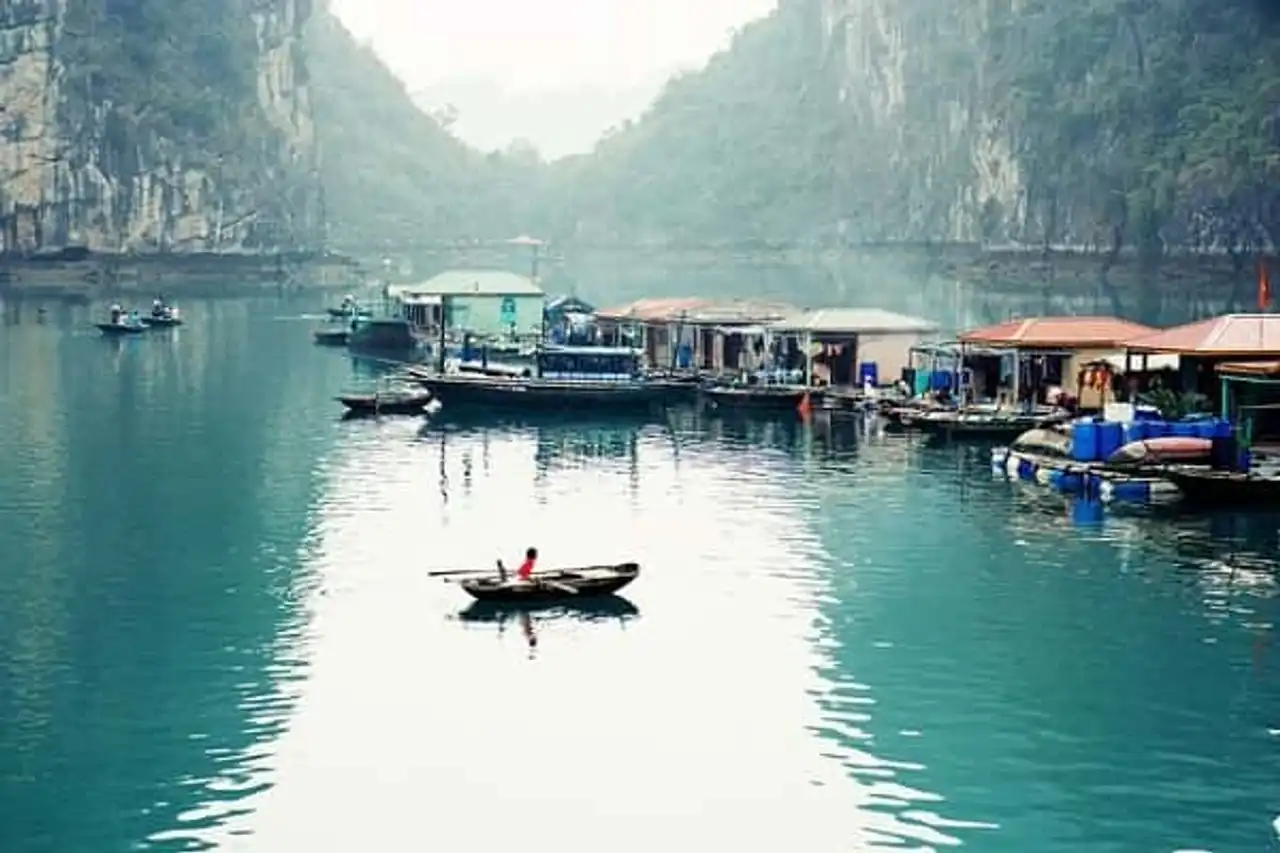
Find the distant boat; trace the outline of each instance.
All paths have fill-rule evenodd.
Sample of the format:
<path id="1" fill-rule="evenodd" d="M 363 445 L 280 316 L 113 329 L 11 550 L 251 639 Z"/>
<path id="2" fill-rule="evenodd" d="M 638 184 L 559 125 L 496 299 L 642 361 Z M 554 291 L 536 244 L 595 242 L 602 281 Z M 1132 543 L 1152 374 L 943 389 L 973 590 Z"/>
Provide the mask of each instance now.
<path id="1" fill-rule="evenodd" d="M 370 392 L 339 395 L 336 399 L 345 406 L 349 415 L 414 415 L 423 413 L 431 403 L 432 395 L 425 390 L 408 388 L 380 388 Z"/>
<path id="2" fill-rule="evenodd" d="M 811 389 L 801 385 L 777 385 L 763 384 L 747 385 L 724 385 L 707 387 L 702 390 L 706 401 L 716 408 L 746 408 L 760 410 L 797 411 L 806 394 L 810 393 Z"/>
<path id="3" fill-rule="evenodd" d="M 331 346 L 344 347 L 348 344 L 349 330 L 345 324 L 338 324 L 331 328 L 322 328 L 314 331 L 313 336 L 315 343 L 322 346 Z"/>
<path id="4" fill-rule="evenodd" d="M 139 334 L 147 331 L 148 326 L 141 322 L 135 322 L 123 321 L 112 323 L 100 323 L 95 325 L 103 335 L 115 337 L 127 335 Z"/>
<path id="5" fill-rule="evenodd" d="M 419 352 L 423 344 L 415 328 L 408 320 L 398 317 L 375 317 L 364 315 L 357 317 L 352 324 L 347 339 L 347 347 L 354 352 L 367 354 L 399 357 L 407 360 Z"/>

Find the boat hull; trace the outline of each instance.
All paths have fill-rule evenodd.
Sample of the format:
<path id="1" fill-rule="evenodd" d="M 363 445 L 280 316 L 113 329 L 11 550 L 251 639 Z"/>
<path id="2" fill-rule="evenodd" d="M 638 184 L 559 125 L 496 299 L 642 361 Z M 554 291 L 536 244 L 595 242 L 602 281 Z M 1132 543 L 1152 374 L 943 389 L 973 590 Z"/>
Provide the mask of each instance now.
<path id="1" fill-rule="evenodd" d="M 1028 431 L 1052 422 L 1053 418 L 1032 417 L 984 418 L 924 417 L 913 422 L 913 427 L 938 438 L 1007 441 L 1013 441 Z"/>
<path id="2" fill-rule="evenodd" d="M 347 345 L 349 333 L 345 330 L 321 330 L 313 333 L 314 340 L 317 345 L 324 346 L 343 347 Z"/>
<path id="3" fill-rule="evenodd" d="M 419 375 L 414 378 L 445 406 L 479 406 L 508 409 L 581 411 L 588 407 L 592 410 L 642 410 L 664 403 L 668 390 L 658 383 L 582 382 L 541 380 L 534 378 L 507 378 L 479 376 L 444 375 L 430 376 Z"/>
<path id="4" fill-rule="evenodd" d="M 346 395 L 336 398 L 348 409 L 348 414 L 357 415 L 390 415 L 401 414 L 412 415 L 422 413 L 430 403 L 432 396 L 428 393 L 401 395 L 391 397 L 368 394 Z"/>
<path id="5" fill-rule="evenodd" d="M 119 336 L 140 334 L 146 331 L 148 327 L 143 324 L 134 325 L 124 324 L 102 323 L 103 324 L 95 324 L 103 335 L 112 336 Z"/>
<path id="6" fill-rule="evenodd" d="M 641 570 L 637 563 L 610 565 L 536 573 L 530 581 L 518 581 L 513 575 L 506 580 L 493 576 L 463 580 L 458 584 L 469 594 L 478 601 L 494 604 L 517 605 L 545 604 L 554 602 L 577 601 L 593 597 L 612 596 L 635 580 Z"/>
<path id="7" fill-rule="evenodd" d="M 748 386 L 741 388 L 712 387 L 703 389 L 703 399 L 714 408 L 743 409 L 777 411 L 796 411 L 810 389 L 802 387 L 792 387 Z"/>
<path id="8" fill-rule="evenodd" d="M 1280 505 L 1280 478 L 1262 477 L 1235 472 L 1207 470 L 1197 471 L 1168 469 L 1163 472 L 1164 477 L 1178 487 L 1186 503 L 1208 507 L 1236 508 L 1274 506 Z"/>
<path id="9" fill-rule="evenodd" d="M 142 324 L 150 328 L 174 328 L 182 325 L 184 321 L 180 318 L 166 317 L 145 317 L 141 319 Z"/>

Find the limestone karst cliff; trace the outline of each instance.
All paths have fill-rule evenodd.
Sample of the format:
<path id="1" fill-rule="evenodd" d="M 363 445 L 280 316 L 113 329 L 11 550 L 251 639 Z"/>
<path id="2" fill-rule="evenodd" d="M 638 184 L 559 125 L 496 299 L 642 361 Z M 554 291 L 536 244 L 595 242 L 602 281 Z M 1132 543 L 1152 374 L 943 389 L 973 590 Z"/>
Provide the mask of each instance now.
<path id="1" fill-rule="evenodd" d="M 745 28 L 703 71 L 672 82 L 647 114 L 603 141 L 594 155 L 560 167 L 562 190 L 554 207 L 562 234 L 654 240 L 901 241 L 971 241 L 997 245 L 1092 247 L 1105 256 L 1126 249 L 1150 259 L 1178 250 L 1248 251 L 1280 244 L 1280 41 L 1274 3 L 1255 0 L 937 0 L 781 0 L 776 13 Z"/>
<path id="2" fill-rule="evenodd" d="M 0 4 L 0 249 L 9 254 L 30 254 L 76 247 L 101 252 L 173 253 L 298 250 L 323 243 L 323 206 L 302 36 L 312 0 L 3 0 Z"/>

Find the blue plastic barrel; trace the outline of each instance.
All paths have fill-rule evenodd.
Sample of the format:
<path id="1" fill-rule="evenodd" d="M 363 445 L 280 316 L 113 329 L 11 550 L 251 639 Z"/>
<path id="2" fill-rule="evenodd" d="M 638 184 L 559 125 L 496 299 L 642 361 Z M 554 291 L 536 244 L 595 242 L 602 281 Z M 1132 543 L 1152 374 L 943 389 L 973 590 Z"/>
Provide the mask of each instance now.
<path id="1" fill-rule="evenodd" d="M 1099 425 L 1091 421 L 1078 421 L 1072 425 L 1072 458 L 1078 461 L 1086 462 L 1098 460 L 1099 444 Z"/>
<path id="2" fill-rule="evenodd" d="M 1175 437 L 1196 437 L 1199 432 L 1196 422 L 1180 421 L 1169 424 L 1170 432 L 1169 434 Z"/>
<path id="3" fill-rule="evenodd" d="M 1224 439 L 1233 437 L 1234 433 L 1233 427 L 1230 421 L 1220 418 L 1213 420 L 1213 438 Z"/>
<path id="4" fill-rule="evenodd" d="M 1097 451 L 1099 460 L 1106 460 L 1120 448 L 1125 442 L 1125 434 L 1124 425 L 1118 422 L 1102 422 L 1097 425 Z"/>
<path id="5" fill-rule="evenodd" d="M 1125 437 L 1126 443 L 1145 440 L 1147 436 L 1146 422 L 1142 421 L 1134 421 L 1128 425 L 1125 431 Z"/>
<path id="6" fill-rule="evenodd" d="M 1215 437 L 1218 427 L 1217 428 L 1218 419 L 1214 418 L 1198 420 L 1194 422 L 1195 432 L 1195 437 L 1206 439 L 1211 439 Z"/>
<path id="7" fill-rule="evenodd" d="M 869 382 L 873 386 L 878 386 L 878 363 L 874 362 L 863 362 L 859 364 L 858 382 L 859 386 L 863 386 Z"/>
<path id="8" fill-rule="evenodd" d="M 1167 436 L 1171 434 L 1170 428 L 1170 424 L 1162 420 L 1150 420 L 1145 422 L 1146 438 L 1158 438 Z"/>
<path id="9" fill-rule="evenodd" d="M 1139 481 L 1115 483 L 1113 491 L 1113 500 L 1120 502 L 1145 504 L 1150 501 L 1150 489 L 1146 482 Z"/>
<path id="10" fill-rule="evenodd" d="M 1078 493 L 1083 491 L 1084 487 L 1083 481 L 1084 477 L 1081 473 L 1074 471 L 1062 471 L 1055 485 L 1060 491 L 1071 493 Z"/>

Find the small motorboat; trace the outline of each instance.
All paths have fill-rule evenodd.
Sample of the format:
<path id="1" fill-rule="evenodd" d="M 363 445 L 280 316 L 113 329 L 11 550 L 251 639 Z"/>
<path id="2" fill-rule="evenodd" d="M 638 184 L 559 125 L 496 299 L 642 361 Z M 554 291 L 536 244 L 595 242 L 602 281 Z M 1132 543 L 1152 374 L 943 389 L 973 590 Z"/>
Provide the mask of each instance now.
<path id="1" fill-rule="evenodd" d="M 459 581 L 461 587 L 479 601 L 509 604 L 527 604 L 571 600 L 612 595 L 634 581 L 641 569 L 637 563 L 615 564 L 535 572 L 528 581 L 518 579 L 513 574 L 503 577 L 496 575 L 466 578 Z"/>
<path id="2" fill-rule="evenodd" d="M 344 347 L 347 345 L 349 336 L 349 328 L 344 324 L 329 328 L 323 328 L 313 331 L 314 342 L 318 345 L 325 346 Z"/>
<path id="3" fill-rule="evenodd" d="M 101 323 L 95 325 L 105 336 L 119 336 L 143 333 L 149 328 L 146 324 L 139 322 L 127 322 Z"/>
<path id="4" fill-rule="evenodd" d="M 164 314 L 154 314 L 140 318 L 142 325 L 151 328 L 173 328 L 183 325 L 183 320 L 175 313 L 171 312 Z"/>
<path id="5" fill-rule="evenodd" d="M 427 409 L 433 399 L 429 391 L 418 389 L 380 389 L 372 392 L 341 395 L 336 398 L 348 409 L 347 415 L 417 415 Z"/>

